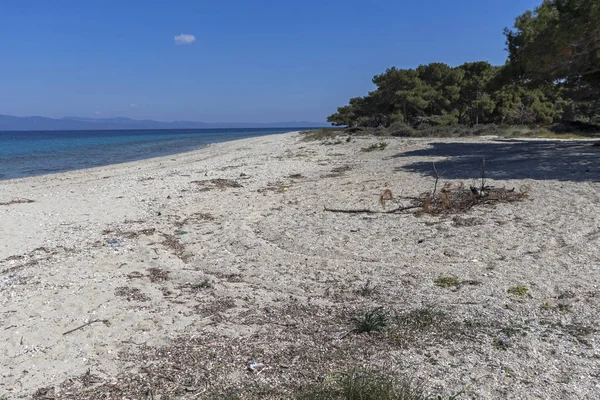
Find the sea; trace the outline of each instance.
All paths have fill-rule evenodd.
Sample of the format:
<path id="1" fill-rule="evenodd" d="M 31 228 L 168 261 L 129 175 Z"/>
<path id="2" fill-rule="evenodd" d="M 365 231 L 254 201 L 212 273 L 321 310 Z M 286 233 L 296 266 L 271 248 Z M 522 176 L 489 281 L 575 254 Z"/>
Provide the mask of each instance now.
<path id="1" fill-rule="evenodd" d="M 208 144 L 253 137 L 303 130 L 303 128 L 248 128 L 246 129 L 200 129 L 178 130 L 137 130 L 51 131 L 0 131 L 0 180 L 28 177 L 107 165 L 181 153 L 200 149 Z"/>

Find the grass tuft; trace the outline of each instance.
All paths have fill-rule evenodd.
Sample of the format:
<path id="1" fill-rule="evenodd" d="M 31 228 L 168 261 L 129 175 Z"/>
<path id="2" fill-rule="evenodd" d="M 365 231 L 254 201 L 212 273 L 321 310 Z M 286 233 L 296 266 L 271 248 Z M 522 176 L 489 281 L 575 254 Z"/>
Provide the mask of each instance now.
<path id="1" fill-rule="evenodd" d="M 434 282 L 437 286 L 446 288 L 449 287 L 459 286 L 460 282 L 458 278 L 454 277 L 446 276 L 440 276 L 440 277 L 434 280 Z"/>
<path id="2" fill-rule="evenodd" d="M 364 152 L 369 152 L 373 151 L 380 150 L 380 151 L 385 150 L 388 144 L 385 142 L 381 142 L 379 143 L 370 145 L 370 146 L 360 149 Z"/>
<path id="3" fill-rule="evenodd" d="M 373 332 L 380 331 L 388 325 L 388 318 L 385 312 L 380 308 L 378 308 L 370 311 L 367 311 L 364 315 L 352 318 L 352 322 L 354 326 L 352 330 L 353 333 L 368 333 Z"/>
<path id="4" fill-rule="evenodd" d="M 395 379 L 391 377 L 374 372 L 361 370 L 355 370 L 347 372 L 342 372 L 335 374 L 335 376 L 326 381 L 326 384 L 311 390 L 298 397 L 299 399 L 308 400 L 427 400 L 424 388 L 421 382 L 409 377 L 404 377 L 400 379 Z"/>

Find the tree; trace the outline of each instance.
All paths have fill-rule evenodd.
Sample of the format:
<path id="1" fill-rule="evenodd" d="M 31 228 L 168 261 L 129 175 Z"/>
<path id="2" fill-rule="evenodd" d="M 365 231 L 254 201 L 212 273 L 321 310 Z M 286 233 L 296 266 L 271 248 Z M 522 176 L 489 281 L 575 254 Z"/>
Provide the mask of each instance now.
<path id="1" fill-rule="evenodd" d="M 458 112 L 456 105 L 460 98 L 460 86 L 464 76 L 464 71 L 458 68 L 453 68 L 443 63 L 430 63 L 432 64 L 418 66 L 417 70 L 419 77 L 424 83 L 423 97 L 428 101 L 428 105 L 426 109 L 429 121 L 438 124 L 446 125 L 451 123 L 458 122 Z"/>
<path id="2" fill-rule="evenodd" d="M 349 105 L 340 108 L 327 119 L 335 125 L 378 127 L 388 127 L 392 124 L 410 128 L 437 125 L 496 123 L 549 125 L 558 122 L 564 126 L 587 126 L 592 129 L 600 120 L 600 0 L 543 0 L 540 6 L 517 17 L 513 30 L 505 29 L 509 56 L 504 66 L 496 67 L 484 61 L 464 63 L 458 67 L 436 62 L 410 69 L 388 68 L 384 73 L 374 76 L 372 81 L 376 88 L 366 96 L 350 99 Z"/>
<path id="3" fill-rule="evenodd" d="M 517 83 L 513 83 L 502 87 L 501 89 L 494 93 L 494 100 L 497 104 L 495 114 L 497 122 L 512 124 L 539 124 L 546 125 L 550 124 L 561 116 L 564 103 L 556 92 L 557 88 L 550 86 L 533 88 Z"/>
<path id="4" fill-rule="evenodd" d="M 383 74 L 375 75 L 372 81 L 377 87 L 377 91 L 380 97 L 380 101 L 386 105 L 381 107 L 383 111 L 387 112 L 390 117 L 390 123 L 396 121 L 402 121 L 406 123 L 412 122 L 422 111 L 428 104 L 426 100 L 422 97 L 423 85 L 417 73 L 414 69 L 397 69 L 394 67 L 387 69 Z"/>
<path id="5" fill-rule="evenodd" d="M 458 102 L 459 118 L 460 122 L 475 125 L 481 122 L 485 122 L 495 109 L 496 104 L 490 93 L 491 83 L 499 68 L 493 66 L 486 61 L 461 64 L 458 68 L 462 70 L 464 74 L 460 89 L 460 101 Z"/>
<path id="6" fill-rule="evenodd" d="M 359 97 L 350 99 L 350 105 L 353 109 L 357 125 L 371 127 L 387 126 L 389 123 L 389 105 L 385 100 L 380 92 L 376 90 L 363 97 Z"/>
<path id="7" fill-rule="evenodd" d="M 338 107 L 337 113 L 331 115 L 327 118 L 327 122 L 331 123 L 335 126 L 346 126 L 351 127 L 356 124 L 356 117 L 352 106 L 347 105 L 347 106 Z"/>
<path id="8" fill-rule="evenodd" d="M 600 0 L 544 0 L 542 4 L 533 11 L 528 11 L 517 18 L 513 30 L 505 29 L 510 62 L 517 77 L 530 81 L 552 82 L 563 81 L 570 84 L 581 85 L 589 85 L 596 90 L 600 90 Z"/>

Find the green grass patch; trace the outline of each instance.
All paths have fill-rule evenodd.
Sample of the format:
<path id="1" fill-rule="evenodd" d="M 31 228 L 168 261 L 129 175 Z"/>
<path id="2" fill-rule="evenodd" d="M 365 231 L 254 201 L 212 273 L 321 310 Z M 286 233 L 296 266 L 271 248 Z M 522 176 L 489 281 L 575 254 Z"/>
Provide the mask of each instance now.
<path id="1" fill-rule="evenodd" d="M 333 373 L 323 384 L 310 388 L 295 398 L 303 400 L 458 400 L 461 395 L 466 392 L 466 388 L 451 396 L 438 395 L 434 397 L 427 397 L 425 387 L 422 381 L 408 376 L 396 377 L 378 372 L 361 369 L 357 369 L 349 371 Z"/>
<path id="2" fill-rule="evenodd" d="M 308 400 L 427 400 L 424 388 L 422 383 L 409 378 L 396 379 L 391 377 L 374 372 L 361 370 L 355 370 L 347 372 L 340 372 L 335 374 L 330 378 L 320 387 L 314 388 L 298 398 Z"/>
<path id="3" fill-rule="evenodd" d="M 507 289 L 507 293 L 514 295 L 523 297 L 527 295 L 529 290 L 526 286 L 518 285 L 517 286 L 509 287 L 511 288 Z"/>
<path id="4" fill-rule="evenodd" d="M 451 287 L 458 286 L 460 285 L 460 281 L 459 279 L 455 277 L 445 276 L 441 276 L 433 281 L 438 286 L 445 288 Z"/>

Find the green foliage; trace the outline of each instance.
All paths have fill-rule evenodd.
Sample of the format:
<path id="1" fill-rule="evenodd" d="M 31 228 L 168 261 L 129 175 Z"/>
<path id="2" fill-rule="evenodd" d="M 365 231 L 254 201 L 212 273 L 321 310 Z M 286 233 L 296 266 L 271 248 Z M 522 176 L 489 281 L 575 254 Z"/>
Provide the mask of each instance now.
<path id="1" fill-rule="evenodd" d="M 327 119 L 327 121 L 332 123 L 332 125 L 337 126 L 350 126 L 354 125 L 354 120 L 355 122 L 356 117 L 354 113 L 354 108 L 351 106 L 344 106 L 342 107 L 338 107 L 337 113 L 330 115 Z"/>
<path id="2" fill-rule="evenodd" d="M 509 287 L 511 288 L 507 289 L 507 293 L 519 296 L 526 296 L 529 290 L 526 286 L 518 285 L 517 286 Z"/>
<path id="3" fill-rule="evenodd" d="M 362 370 L 354 370 L 347 372 L 340 372 L 335 374 L 327 382 L 328 384 L 310 391 L 299 397 L 300 399 L 309 400 L 427 400 L 422 383 L 413 379 L 406 377 L 400 379 L 396 379 L 392 377 L 374 372 Z"/>
<path id="4" fill-rule="evenodd" d="M 383 150 L 387 147 L 387 143 L 385 142 L 381 142 L 379 143 L 370 145 L 370 146 L 360 149 L 364 152 L 369 152 L 373 151 L 378 150 L 382 151 Z"/>
<path id="5" fill-rule="evenodd" d="M 364 315 L 352 318 L 352 322 L 354 326 L 352 330 L 353 333 L 368 333 L 378 331 L 380 331 L 388 325 L 388 318 L 386 314 L 382 309 L 378 308 L 367 312 Z"/>
<path id="6" fill-rule="evenodd" d="M 408 137 L 415 136 L 415 129 L 403 122 L 399 121 L 393 123 L 388 127 L 388 131 L 391 136 L 402 137 Z"/>
<path id="7" fill-rule="evenodd" d="M 458 104 L 459 120 L 464 123 L 469 123 L 472 125 L 486 122 L 495 109 L 495 102 L 488 90 L 488 88 L 498 69 L 487 62 L 481 62 L 464 63 L 460 68 L 464 71 L 464 76 L 460 91 L 460 96 Z"/>
<path id="8" fill-rule="evenodd" d="M 438 286 L 446 288 L 449 287 L 461 285 L 459 279 L 455 277 L 445 276 L 441 276 L 433 281 Z"/>
<path id="9" fill-rule="evenodd" d="M 591 125 L 595 132 L 600 130 L 600 75 L 600 2 L 596 0 L 545 0 L 533 11 L 527 11 L 516 19 L 514 30 L 505 30 L 510 59 L 503 67 L 493 66 L 486 61 L 471 62 L 455 67 L 436 62 L 410 69 L 389 68 L 383 73 L 372 77 L 376 89 L 365 96 L 353 98 L 327 120 L 334 125 L 393 128 L 388 131 L 394 136 L 424 136 L 423 132 L 430 128 L 460 125 L 475 126 L 488 123 L 546 126 L 560 122 L 573 121 Z M 416 134 L 415 128 L 422 132 Z"/>
<path id="10" fill-rule="evenodd" d="M 420 66 L 416 69 L 403 70 L 391 68 L 373 78 L 373 82 L 377 85 L 377 89 L 364 97 L 350 99 L 350 105 L 338 108 L 338 112 L 327 119 L 334 125 L 377 127 L 389 127 L 393 136 L 417 136 L 412 129 L 425 127 L 448 126 L 459 124 L 473 126 L 491 122 L 505 124 L 534 124 L 549 125 L 563 116 L 563 111 L 570 104 L 561 97 L 561 90 L 558 86 L 548 85 L 540 87 L 532 87 L 506 80 L 507 69 L 495 67 L 486 62 L 473 62 L 452 68 L 442 63 L 434 63 Z"/>
<path id="11" fill-rule="evenodd" d="M 541 5 L 532 11 L 527 11 L 515 19 L 514 30 L 505 30 L 510 60 L 514 71 L 522 78 L 546 82 L 565 80 L 571 83 L 583 83 L 600 90 L 600 11 L 600 3 L 596 0 L 544 0 Z"/>
<path id="12" fill-rule="evenodd" d="M 344 133 L 342 128 L 325 128 L 323 129 L 319 129 L 306 131 L 302 133 L 303 135 L 303 140 L 306 141 L 324 140 L 333 139 Z"/>

